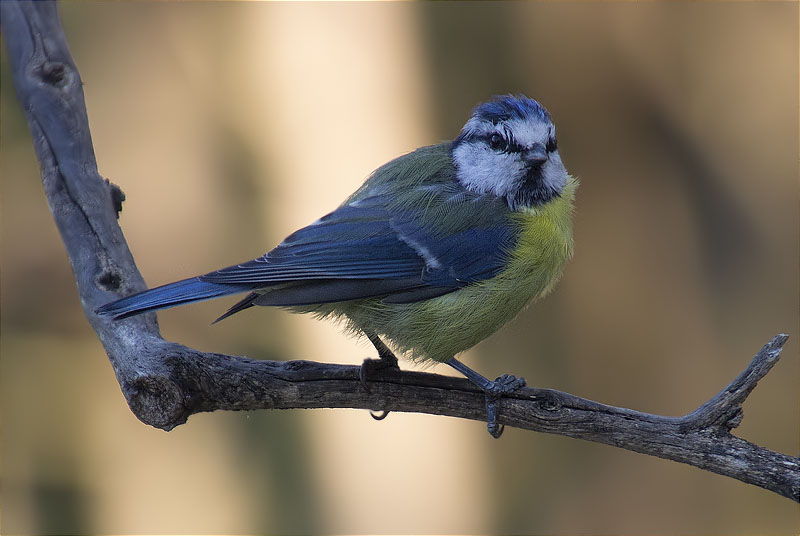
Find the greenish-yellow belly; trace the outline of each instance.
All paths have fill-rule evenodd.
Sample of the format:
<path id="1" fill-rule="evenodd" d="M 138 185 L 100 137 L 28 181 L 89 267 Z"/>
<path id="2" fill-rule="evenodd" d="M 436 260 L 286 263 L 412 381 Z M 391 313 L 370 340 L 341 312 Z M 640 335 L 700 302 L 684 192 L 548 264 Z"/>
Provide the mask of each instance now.
<path id="1" fill-rule="evenodd" d="M 336 317 L 346 320 L 351 329 L 358 331 L 366 329 L 383 337 L 408 358 L 417 361 L 446 361 L 456 354 L 473 346 L 490 335 L 518 314 L 529 302 L 546 294 L 558 280 L 565 263 L 572 253 L 572 243 L 570 217 L 573 193 L 577 183 L 572 179 L 562 197 L 541 208 L 514 214 L 519 237 L 513 250 L 509 252 L 505 268 L 493 278 L 472 284 L 444 296 L 409 304 L 387 304 L 376 298 L 294 309 L 305 312 L 311 311 L 322 317 Z"/>
<path id="2" fill-rule="evenodd" d="M 347 317 L 354 329 L 368 328 L 387 338 L 392 345 L 414 361 L 444 361 L 480 342 L 516 316 L 529 302 L 547 293 L 558 279 L 571 250 L 570 236 L 553 228 L 546 232 L 523 233 L 516 248 L 510 255 L 507 267 L 495 277 L 467 286 L 449 294 L 420 302 L 408 304 L 386 304 L 376 300 L 364 300 L 341 305 L 336 312 Z"/>

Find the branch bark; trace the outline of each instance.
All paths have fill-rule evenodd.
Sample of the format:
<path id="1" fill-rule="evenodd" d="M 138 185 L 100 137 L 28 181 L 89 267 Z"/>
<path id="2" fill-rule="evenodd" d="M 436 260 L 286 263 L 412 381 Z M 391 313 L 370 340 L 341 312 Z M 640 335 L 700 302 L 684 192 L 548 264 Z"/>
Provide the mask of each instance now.
<path id="1" fill-rule="evenodd" d="M 185 422 L 190 415 L 202 411 L 305 408 L 354 408 L 425 413 L 485 421 L 485 396 L 465 379 L 417 372 L 396 371 L 376 379 L 366 391 L 359 382 L 359 367 L 300 361 L 281 362 L 252 360 L 244 357 L 205 353 L 162 339 L 153 313 L 118 321 L 96 316 L 94 309 L 110 300 L 145 288 L 116 218 L 124 196 L 120 189 L 99 176 L 89 129 L 80 77 L 69 52 L 54 2 L 0 1 L 0 15 L 17 94 L 27 117 L 40 166 L 45 193 L 70 258 L 84 312 L 106 350 L 123 393 L 133 413 L 144 423 L 167 431 Z M 761 378 L 776 364 L 787 335 L 777 335 L 759 351 L 744 371 L 727 387 L 694 412 L 682 417 L 666 417 L 610 406 L 554 390 L 527 387 L 502 400 L 499 421 L 507 426 L 580 438 L 684 463 L 756 485 L 800 502 L 800 459 L 759 447 L 730 433 L 742 419 L 742 404 Z"/>

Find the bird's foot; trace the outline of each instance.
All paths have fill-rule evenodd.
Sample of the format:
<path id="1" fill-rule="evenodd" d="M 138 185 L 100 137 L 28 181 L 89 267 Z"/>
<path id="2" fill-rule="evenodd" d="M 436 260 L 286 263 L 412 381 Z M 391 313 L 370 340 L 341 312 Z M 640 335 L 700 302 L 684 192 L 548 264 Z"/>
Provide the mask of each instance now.
<path id="1" fill-rule="evenodd" d="M 524 378 L 507 374 L 503 374 L 495 380 L 488 383 L 484 390 L 488 396 L 493 396 L 497 397 L 511 393 L 527 385 Z"/>
<path id="2" fill-rule="evenodd" d="M 370 376 L 374 377 L 377 375 L 384 376 L 388 373 L 399 372 L 399 366 L 397 358 L 393 353 L 381 340 L 378 336 L 373 333 L 365 331 L 365 333 L 376 349 L 380 359 L 365 359 L 362 364 L 359 373 L 360 382 L 367 393 L 371 392 L 367 382 Z M 374 419 L 379 421 L 386 418 L 391 413 L 387 410 L 377 413 L 371 410 L 369 415 Z"/>
<path id="3" fill-rule="evenodd" d="M 491 436 L 497 439 L 503 434 L 504 426 L 497 422 L 498 410 L 498 401 L 503 396 L 519 389 L 526 385 L 524 378 L 518 378 L 512 375 L 504 374 L 495 380 L 488 383 L 484 389 L 486 402 L 487 416 L 487 429 Z"/>
<path id="4" fill-rule="evenodd" d="M 446 363 L 460 372 L 473 383 L 484 391 L 486 400 L 487 420 L 487 429 L 491 436 L 498 439 L 502 434 L 504 430 L 504 426 L 498 423 L 498 403 L 500 398 L 521 388 L 526 385 L 524 378 L 518 378 L 512 375 L 505 374 L 492 381 L 473 370 L 454 358 L 452 358 Z"/>
<path id="5" fill-rule="evenodd" d="M 387 372 L 399 371 L 398 359 L 390 349 L 383 342 L 378 336 L 370 332 L 364 332 L 378 352 L 379 359 L 365 359 L 362 364 L 359 374 L 359 378 L 362 385 L 368 393 L 370 390 L 367 384 L 369 377 L 381 376 L 385 376 Z M 381 418 L 385 418 L 385 414 Z"/>
<path id="6" fill-rule="evenodd" d="M 392 356 L 393 360 L 382 357 L 378 359 L 367 358 L 362 363 L 359 373 L 359 380 L 366 391 L 371 392 L 367 382 L 373 378 L 387 375 L 400 370 L 396 357 Z"/>
<path id="7" fill-rule="evenodd" d="M 359 379 L 362 386 L 368 393 L 372 391 L 367 383 L 369 378 L 375 378 L 375 376 L 385 376 L 389 372 L 399 372 L 399 366 L 396 358 L 392 354 L 390 358 L 382 357 L 378 359 L 365 359 L 362 363 L 359 373 Z M 385 419 L 390 412 L 388 410 L 384 410 L 380 413 L 370 410 L 370 416 L 374 419 L 379 421 Z"/>

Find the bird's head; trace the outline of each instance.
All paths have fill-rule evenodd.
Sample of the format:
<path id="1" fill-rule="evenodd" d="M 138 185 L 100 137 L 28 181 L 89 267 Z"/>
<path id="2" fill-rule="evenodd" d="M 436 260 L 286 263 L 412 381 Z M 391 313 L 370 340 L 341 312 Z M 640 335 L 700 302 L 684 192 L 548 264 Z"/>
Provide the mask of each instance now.
<path id="1" fill-rule="evenodd" d="M 509 206 L 512 210 L 541 205 L 560 195 L 567 181 L 567 173 L 557 150 L 555 128 L 548 113 L 538 102 L 523 95 L 517 96 L 508 95 L 497 97 L 476 107 L 459 135 L 453 142 L 452 153 L 458 181 L 467 189 L 480 193 L 490 193 L 506 199 Z"/>

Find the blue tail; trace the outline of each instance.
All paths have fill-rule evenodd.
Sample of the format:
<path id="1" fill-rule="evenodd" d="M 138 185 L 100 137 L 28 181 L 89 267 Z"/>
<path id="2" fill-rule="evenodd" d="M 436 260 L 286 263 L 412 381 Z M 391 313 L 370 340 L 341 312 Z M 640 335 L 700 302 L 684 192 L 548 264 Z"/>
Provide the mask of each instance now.
<path id="1" fill-rule="evenodd" d="M 195 277 L 151 289 L 104 305 L 94 311 L 100 315 L 113 315 L 114 319 L 122 319 L 149 311 L 190 303 L 253 290 L 257 285 L 252 284 L 238 285 L 205 282 Z"/>

